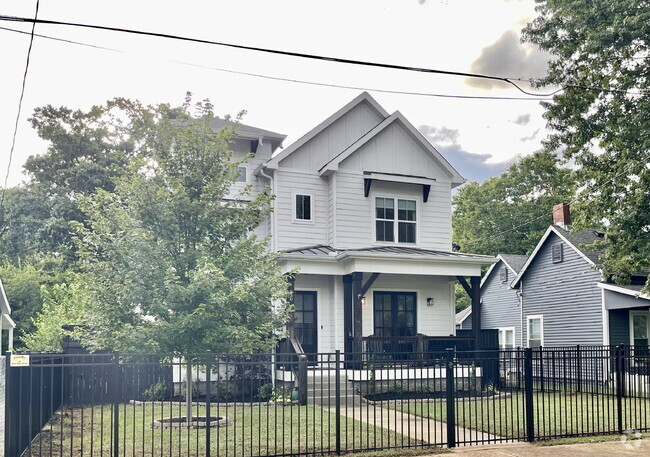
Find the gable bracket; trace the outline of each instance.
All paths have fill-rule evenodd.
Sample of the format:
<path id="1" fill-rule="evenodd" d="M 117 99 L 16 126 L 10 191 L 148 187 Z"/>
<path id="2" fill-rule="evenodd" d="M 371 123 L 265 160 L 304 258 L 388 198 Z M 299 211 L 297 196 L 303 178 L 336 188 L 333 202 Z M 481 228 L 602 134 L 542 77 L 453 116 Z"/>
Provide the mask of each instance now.
<path id="1" fill-rule="evenodd" d="M 380 273 L 372 273 L 372 275 L 371 275 L 363 286 L 361 290 L 361 295 L 365 297 L 365 295 L 369 289 L 380 275 Z"/>
<path id="2" fill-rule="evenodd" d="M 429 195 L 431 187 L 431 185 L 425 184 L 423 186 L 423 201 L 425 204 L 428 200 Z"/>
<path id="3" fill-rule="evenodd" d="M 368 198 L 370 190 L 372 182 L 372 179 L 370 178 L 364 178 L 364 197 Z"/>
<path id="4" fill-rule="evenodd" d="M 471 298 L 472 295 L 472 288 L 468 283 L 465 278 L 461 276 L 457 276 L 457 279 L 460 283 L 466 292 Z"/>

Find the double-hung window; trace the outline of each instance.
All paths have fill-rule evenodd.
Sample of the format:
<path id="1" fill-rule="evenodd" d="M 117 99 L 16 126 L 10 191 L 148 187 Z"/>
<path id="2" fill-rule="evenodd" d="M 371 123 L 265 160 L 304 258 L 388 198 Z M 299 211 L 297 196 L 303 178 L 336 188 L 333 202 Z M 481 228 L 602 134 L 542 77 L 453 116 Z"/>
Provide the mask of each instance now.
<path id="1" fill-rule="evenodd" d="M 375 197 L 375 231 L 376 241 L 385 242 L 416 243 L 417 223 L 417 202 L 414 200 L 385 197 Z"/>
<path id="2" fill-rule="evenodd" d="M 544 344 L 543 337 L 543 315 L 535 315 L 533 316 L 527 316 L 527 326 L 528 348 L 534 348 L 542 346 Z"/>
<path id="3" fill-rule="evenodd" d="M 515 346 L 514 339 L 515 330 L 513 326 L 509 328 L 502 328 L 498 329 L 499 333 L 498 335 L 499 341 L 499 345 L 500 349 L 514 349 Z"/>

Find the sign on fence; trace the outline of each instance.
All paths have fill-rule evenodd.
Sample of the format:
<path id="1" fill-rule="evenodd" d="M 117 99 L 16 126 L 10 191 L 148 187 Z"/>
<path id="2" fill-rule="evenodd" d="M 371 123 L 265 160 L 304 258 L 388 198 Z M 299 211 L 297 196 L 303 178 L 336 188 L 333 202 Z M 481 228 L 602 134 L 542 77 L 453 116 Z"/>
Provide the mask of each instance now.
<path id="1" fill-rule="evenodd" d="M 11 357 L 10 361 L 11 367 L 28 367 L 30 364 L 30 356 L 28 355 L 16 355 L 12 354 Z"/>

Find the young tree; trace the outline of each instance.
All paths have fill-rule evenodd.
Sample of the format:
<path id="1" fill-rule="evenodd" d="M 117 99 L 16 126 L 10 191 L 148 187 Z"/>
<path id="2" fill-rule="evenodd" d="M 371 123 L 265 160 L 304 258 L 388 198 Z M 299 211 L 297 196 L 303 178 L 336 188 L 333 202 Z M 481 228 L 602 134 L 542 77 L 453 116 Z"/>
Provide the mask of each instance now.
<path id="1" fill-rule="evenodd" d="M 560 86 L 566 89 L 545 103 L 547 124 L 553 130 L 545 146 L 550 150 L 563 149 L 565 158 L 574 160 L 579 168 L 577 174 L 581 190 L 574 218 L 575 226 L 584 227 L 605 221 L 607 225 L 607 238 L 599 247 L 604 250 L 603 270 L 620 282 L 625 282 L 632 272 L 650 269 L 650 98 L 650 8 L 646 0 L 561 0 L 537 0 L 539 16 L 524 29 L 524 39 L 553 54 L 556 58 L 550 62 L 548 75 L 539 82 L 539 86 Z M 645 288 L 650 290 L 650 281 Z"/>
<path id="2" fill-rule="evenodd" d="M 287 303 L 288 285 L 277 264 L 277 254 L 268 252 L 266 240 L 259 240 L 251 233 L 268 215 L 272 196 L 266 191 L 254 197 L 248 188 L 232 201 L 225 198 L 238 175 L 237 162 L 233 162 L 228 143 L 234 131 L 227 129 L 216 132 L 212 129 L 212 106 L 207 102 L 197 104 L 194 116 L 190 115 L 189 101 L 180 111 L 153 110 L 151 116 L 156 119 L 141 145 L 139 158 L 128 175 L 117 180 L 114 191 L 102 190 L 81 200 L 81 206 L 88 218 L 86 226 L 79 225 L 79 238 L 91 303 L 87 313 L 85 342 L 92 347 L 125 351 L 170 352 L 248 352 L 271 349 L 288 315 Z"/>
<path id="3" fill-rule="evenodd" d="M 561 167 L 560 160 L 553 152 L 539 152 L 526 157 L 513 164 L 501 175 L 487 180 L 480 184 L 473 181 L 462 187 L 454 197 L 453 230 L 453 238 L 463 251 L 489 255 L 496 255 L 500 253 L 515 254 L 525 254 L 531 251 L 551 222 L 551 210 L 553 205 L 571 200 L 575 192 L 575 182 L 570 169 Z"/>

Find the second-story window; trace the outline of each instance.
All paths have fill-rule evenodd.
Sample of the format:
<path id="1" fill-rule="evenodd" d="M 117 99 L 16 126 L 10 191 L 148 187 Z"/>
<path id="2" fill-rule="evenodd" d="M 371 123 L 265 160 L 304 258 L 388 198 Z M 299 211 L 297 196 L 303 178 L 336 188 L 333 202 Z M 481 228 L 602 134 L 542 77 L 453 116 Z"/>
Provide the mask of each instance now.
<path id="1" fill-rule="evenodd" d="M 311 196 L 303 194 L 295 194 L 295 220 L 311 221 L 312 217 Z"/>
<path id="2" fill-rule="evenodd" d="M 236 181 L 238 183 L 247 183 L 248 176 L 247 175 L 247 167 L 245 166 L 239 166 L 238 168 L 239 174 Z"/>
<path id="3" fill-rule="evenodd" d="M 387 242 L 412 243 L 416 243 L 417 213 L 417 205 L 416 200 L 398 199 L 383 197 L 375 197 L 375 215 L 376 219 L 375 224 L 376 241 Z M 397 215 L 394 209 L 397 207 Z"/>

